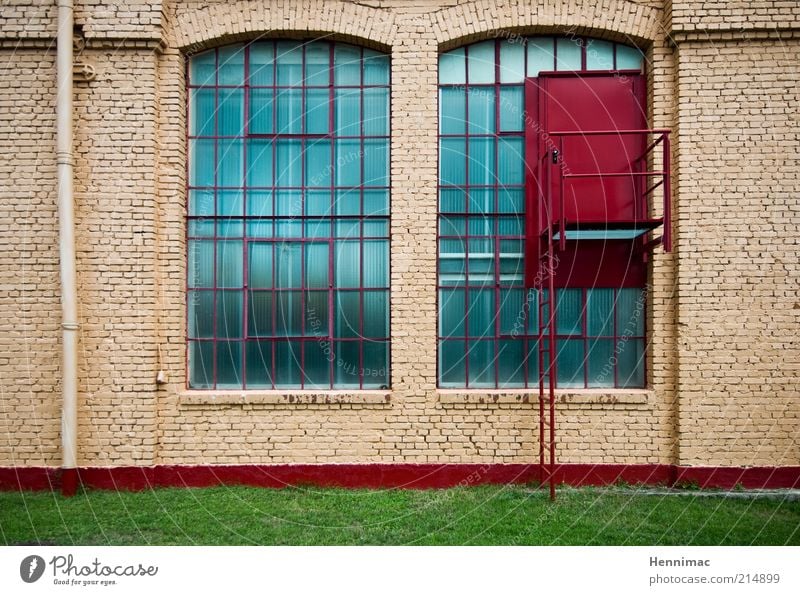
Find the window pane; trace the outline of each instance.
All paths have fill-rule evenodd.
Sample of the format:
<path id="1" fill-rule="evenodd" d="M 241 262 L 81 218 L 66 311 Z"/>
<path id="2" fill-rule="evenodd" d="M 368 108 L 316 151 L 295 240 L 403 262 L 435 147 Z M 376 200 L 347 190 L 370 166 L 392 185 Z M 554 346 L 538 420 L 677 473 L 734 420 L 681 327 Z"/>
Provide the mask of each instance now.
<path id="1" fill-rule="evenodd" d="M 217 190 L 217 216 L 241 216 L 243 209 L 243 192 L 236 190 Z"/>
<path id="2" fill-rule="evenodd" d="M 277 341 L 274 346 L 275 354 L 275 367 L 276 385 L 285 388 L 301 388 L 301 342 L 297 341 Z"/>
<path id="3" fill-rule="evenodd" d="M 242 352 L 243 342 L 231 341 L 221 341 L 217 343 L 217 383 L 216 388 L 220 389 L 229 388 L 237 388 L 241 387 L 243 379 L 241 374 Z"/>
<path id="4" fill-rule="evenodd" d="M 360 71 L 361 67 L 360 56 L 361 53 L 359 48 L 336 43 L 334 51 L 334 79 L 335 85 L 360 85 Z"/>
<path id="5" fill-rule="evenodd" d="M 250 291 L 248 294 L 248 337 L 268 337 L 274 335 L 273 320 L 274 309 L 273 298 L 273 293 L 269 291 Z"/>
<path id="6" fill-rule="evenodd" d="M 216 334 L 218 338 L 229 338 L 227 339 L 240 338 L 243 336 L 243 292 L 239 291 L 218 291 L 216 301 Z"/>
<path id="7" fill-rule="evenodd" d="M 337 287 L 342 287 L 355 288 L 360 286 L 360 244 L 356 241 L 336 241 L 334 249 L 334 260 L 335 282 Z"/>
<path id="8" fill-rule="evenodd" d="M 283 242 L 275 246 L 275 259 L 276 279 L 277 287 L 282 288 L 299 288 L 301 284 L 302 244 Z"/>
<path id="9" fill-rule="evenodd" d="M 582 289 L 562 289 L 557 292 L 556 315 L 557 320 L 556 331 L 558 335 L 582 335 Z"/>
<path id="10" fill-rule="evenodd" d="M 355 338 L 360 336 L 360 316 L 359 291 L 337 291 L 335 298 L 334 336 L 338 338 Z"/>
<path id="11" fill-rule="evenodd" d="M 244 92 L 240 89 L 229 89 L 221 88 L 219 91 L 219 134 L 223 136 L 242 136 L 244 133 L 243 121 L 244 107 Z"/>
<path id="12" fill-rule="evenodd" d="M 189 195 L 189 216 L 213 215 L 215 206 L 214 194 L 213 190 L 190 190 Z"/>
<path id="13" fill-rule="evenodd" d="M 557 341 L 556 349 L 557 385 L 560 388 L 582 388 L 585 386 L 584 375 L 584 342 L 581 338 L 574 340 L 561 340 Z"/>
<path id="14" fill-rule="evenodd" d="M 493 138 L 469 138 L 469 183 L 472 185 L 492 185 L 495 181 L 494 170 L 495 172 L 495 162 L 494 158 L 495 146 L 495 142 Z"/>
<path id="15" fill-rule="evenodd" d="M 305 249 L 306 255 L 305 266 L 306 282 L 305 280 L 306 287 L 315 288 L 327 288 L 329 283 L 328 278 L 329 263 L 328 258 L 328 243 L 307 243 Z"/>
<path id="16" fill-rule="evenodd" d="M 363 293 L 363 336 L 369 338 L 389 338 L 389 330 L 388 291 L 367 291 Z"/>
<path id="17" fill-rule="evenodd" d="M 389 194 L 387 190 L 363 190 L 364 212 L 364 216 L 389 216 Z"/>
<path id="18" fill-rule="evenodd" d="M 610 339 L 594 339 L 589 341 L 589 351 L 587 360 L 588 364 L 588 386 L 591 388 L 610 387 L 614 387 L 614 341 Z"/>
<path id="19" fill-rule="evenodd" d="M 365 240 L 363 243 L 363 268 L 364 272 L 363 287 L 389 287 L 389 240 Z"/>
<path id="20" fill-rule="evenodd" d="M 525 46 L 518 39 L 501 42 L 500 49 L 500 83 L 510 83 L 523 82 L 525 75 Z"/>
<path id="21" fill-rule="evenodd" d="M 524 290 L 520 289 L 503 289 L 500 293 L 500 333 L 504 335 L 519 336 L 525 334 L 527 310 L 524 300 Z"/>
<path id="22" fill-rule="evenodd" d="M 495 91 L 493 87 L 478 87 L 471 88 L 468 97 L 468 106 L 469 132 L 473 134 L 489 134 L 495 132 Z"/>
<path id="23" fill-rule="evenodd" d="M 247 388 L 252 389 L 268 389 L 272 388 L 272 343 L 269 341 L 250 341 L 246 343 L 246 378 Z"/>
<path id="24" fill-rule="evenodd" d="M 483 42 L 471 45 L 467 48 L 468 54 L 468 80 L 470 84 L 485 83 L 495 83 L 495 40 L 490 40 Z"/>
<path id="25" fill-rule="evenodd" d="M 466 144 L 464 138 L 445 138 L 440 140 L 440 183 L 444 185 L 463 185 L 466 181 L 466 170 L 465 166 L 466 158 Z"/>
<path id="26" fill-rule="evenodd" d="M 214 291 L 189 291 L 187 302 L 188 308 L 188 334 L 190 338 L 213 338 L 214 295 Z"/>
<path id="27" fill-rule="evenodd" d="M 383 136 L 388 135 L 389 131 L 388 121 L 389 105 L 389 89 L 377 88 L 375 89 L 365 89 L 363 98 L 364 108 L 364 112 L 363 116 L 364 122 L 363 126 L 365 135 Z"/>
<path id="28" fill-rule="evenodd" d="M 524 181 L 524 149 L 523 138 L 502 138 L 498 140 L 498 183 L 504 185 L 521 185 Z"/>
<path id="29" fill-rule="evenodd" d="M 465 59 L 465 52 L 464 48 L 461 48 L 441 54 L 439 61 L 439 84 L 463 84 L 466 82 Z"/>
<path id="30" fill-rule="evenodd" d="M 524 128 L 523 124 L 524 118 L 524 88 L 520 86 L 512 87 L 501 87 L 500 92 L 500 104 L 499 108 L 500 126 L 500 130 L 504 132 L 511 131 L 522 131 Z"/>
<path id="31" fill-rule="evenodd" d="M 217 274 L 216 279 L 217 287 L 233 287 L 238 288 L 243 286 L 243 243 L 240 241 L 219 241 L 217 244 Z"/>
<path id="32" fill-rule="evenodd" d="M 330 45 L 326 42 L 317 41 L 306 44 L 305 49 L 305 66 L 306 70 L 305 77 L 305 85 L 313 86 L 329 84 L 330 63 Z"/>
<path id="33" fill-rule="evenodd" d="M 219 62 L 218 85 L 242 85 L 244 81 L 244 51 L 241 45 L 235 45 L 218 48 L 218 55 Z"/>
<path id="34" fill-rule="evenodd" d="M 248 142 L 248 186 L 268 187 L 273 185 L 273 146 L 272 141 L 259 139 L 250 139 Z"/>
<path id="35" fill-rule="evenodd" d="M 595 337 L 600 336 L 612 337 L 614 334 L 614 289 L 594 288 L 587 290 L 587 335 Z"/>
<path id="36" fill-rule="evenodd" d="M 623 288 L 618 290 L 617 305 L 617 336 L 644 336 L 644 317 L 645 295 L 643 290 L 636 288 Z"/>
<path id="37" fill-rule="evenodd" d="M 468 374 L 468 379 L 470 387 L 485 387 L 487 388 L 495 386 L 495 356 L 494 349 L 495 345 L 493 340 L 488 340 L 479 341 L 473 340 L 468 342 L 468 363 L 469 367 Z"/>
<path id="38" fill-rule="evenodd" d="M 274 81 L 273 73 L 274 53 L 273 42 L 256 42 L 251 45 L 249 50 L 250 68 L 250 85 L 272 85 Z"/>
<path id="39" fill-rule="evenodd" d="M 205 342 L 189 341 L 189 382 L 190 388 L 198 389 L 213 388 L 214 358 L 214 342 Z"/>
<path id="40" fill-rule="evenodd" d="M 439 209 L 443 212 L 458 213 L 465 212 L 465 204 L 466 204 L 464 191 L 459 189 L 440 189 L 440 200 Z"/>
<path id="41" fill-rule="evenodd" d="M 352 189 L 350 190 L 338 190 L 335 194 L 335 201 L 334 210 L 336 215 L 358 215 L 360 212 L 360 204 L 361 192 L 357 189 Z"/>
<path id="42" fill-rule="evenodd" d="M 363 351 L 364 372 L 363 376 L 363 389 L 369 389 L 388 388 L 389 382 L 389 347 L 388 342 L 382 341 L 367 341 L 362 343 Z"/>
<path id="43" fill-rule="evenodd" d="M 629 69 L 638 70 L 642 68 L 644 60 L 641 51 L 635 48 L 617 44 L 616 47 L 616 69 L 620 70 Z"/>
<path id="44" fill-rule="evenodd" d="M 600 40 L 589 40 L 586 52 L 586 66 L 588 70 L 612 70 L 614 67 L 614 60 L 613 43 Z"/>
<path id="45" fill-rule="evenodd" d="M 495 212 L 495 194 L 494 189 L 489 189 L 471 189 L 469 193 L 469 203 L 468 208 L 470 214 L 487 214 Z"/>
<path id="46" fill-rule="evenodd" d="M 334 130 L 336 135 L 343 136 L 357 136 L 361 134 L 361 93 L 360 89 L 345 88 L 336 90 L 335 95 Z"/>
<path id="47" fill-rule="evenodd" d="M 214 186 L 215 158 L 215 140 L 194 139 L 189 141 L 190 177 L 189 183 L 193 186 Z"/>
<path id="48" fill-rule="evenodd" d="M 277 142 L 276 163 L 276 169 L 277 185 L 284 186 L 298 187 L 301 185 L 302 173 L 301 142 L 297 140 L 280 140 Z"/>
<path id="49" fill-rule="evenodd" d="M 329 131 L 329 89 L 306 89 L 306 127 L 305 132 L 308 134 L 327 134 Z"/>
<path id="50" fill-rule="evenodd" d="M 260 134 L 271 133 L 273 129 L 274 103 L 273 89 L 250 89 L 250 96 L 249 114 L 250 120 L 249 125 L 251 134 Z"/>
<path id="51" fill-rule="evenodd" d="M 302 92 L 298 89 L 278 89 L 277 94 L 277 132 L 280 134 L 299 134 L 302 130 Z"/>
<path id="52" fill-rule="evenodd" d="M 640 339 L 630 339 L 626 341 L 622 340 L 619 341 L 615 350 L 619 352 L 617 358 L 618 363 L 617 378 L 619 388 L 641 388 L 645 386 L 644 369 L 645 365 L 644 346 L 644 341 Z"/>
<path id="53" fill-rule="evenodd" d="M 280 85 L 297 85 L 301 83 L 302 79 L 302 45 L 294 42 L 277 42 L 277 83 Z"/>
<path id="54" fill-rule="evenodd" d="M 273 244 L 265 242 L 251 242 L 248 244 L 249 252 L 248 275 L 249 285 L 252 288 L 268 288 L 272 287 L 273 265 Z"/>
<path id="55" fill-rule="evenodd" d="M 440 132 L 443 134 L 465 134 L 466 107 L 466 91 L 462 88 L 452 88 L 446 87 L 440 89 L 439 115 L 440 117 Z"/>
<path id="56" fill-rule="evenodd" d="M 364 85 L 388 85 L 389 81 L 389 60 L 387 55 L 371 50 L 365 48 L 363 51 L 364 57 Z"/>
<path id="57" fill-rule="evenodd" d="M 463 289 L 441 289 L 439 292 L 439 335 L 445 337 L 463 337 L 465 334 L 464 328 L 465 312 L 465 298 Z"/>
<path id="58" fill-rule="evenodd" d="M 206 85 L 213 86 L 216 82 L 216 54 L 215 49 L 193 56 L 190 61 L 190 83 L 193 85 Z"/>
<path id="59" fill-rule="evenodd" d="M 308 140 L 306 147 L 306 155 L 305 159 L 306 177 L 305 185 L 308 187 L 330 187 L 332 167 L 331 162 L 331 143 L 327 140 Z"/>
<path id="60" fill-rule="evenodd" d="M 321 342 L 314 340 L 304 342 L 304 383 L 306 389 L 325 389 L 330 388 L 330 367 L 329 354 L 331 351 L 327 342 Z"/>
<path id="61" fill-rule="evenodd" d="M 359 388 L 360 384 L 361 363 L 360 342 L 357 341 L 335 342 L 335 379 L 337 386 L 344 388 Z"/>
<path id="62" fill-rule="evenodd" d="M 214 221 L 202 220 L 192 220 L 188 221 L 188 235 L 191 237 L 213 237 L 215 234 L 215 230 Z"/>
<path id="63" fill-rule="evenodd" d="M 494 336 L 495 312 L 495 293 L 493 288 L 487 288 L 485 289 L 472 289 L 469 291 L 468 318 L 468 332 L 470 337 L 479 337 Z"/>
<path id="64" fill-rule="evenodd" d="M 190 135 L 203 136 L 213 136 L 216 113 L 216 98 L 214 89 L 192 89 L 190 111 L 191 115 L 190 124 Z"/>
<path id="65" fill-rule="evenodd" d="M 305 203 L 306 215 L 319 216 L 326 216 L 331 214 L 331 195 L 330 191 L 306 191 L 305 196 Z"/>
<path id="66" fill-rule="evenodd" d="M 277 336 L 302 336 L 302 331 L 303 310 L 301 301 L 302 293 L 299 291 L 280 291 L 275 294 L 276 304 L 276 328 L 275 332 Z"/>
<path id="67" fill-rule="evenodd" d="M 217 158 L 219 162 L 218 182 L 220 186 L 231 187 L 241 187 L 243 180 L 242 153 L 243 145 L 242 140 L 220 140 L 218 143 L 218 153 Z"/>
<path id="68" fill-rule="evenodd" d="M 515 213 L 522 214 L 524 211 L 524 191 L 521 189 L 515 189 L 501 188 L 499 190 L 498 211 L 504 213 Z"/>
<path id="69" fill-rule="evenodd" d="M 356 139 L 352 140 L 337 140 L 335 145 L 336 153 L 336 186 L 355 186 L 359 185 L 361 178 L 361 160 L 362 154 L 360 142 Z"/>
<path id="70" fill-rule="evenodd" d="M 377 139 L 373 140 L 367 139 L 364 142 L 363 160 L 364 174 L 364 185 L 371 186 L 388 186 L 389 159 L 389 141 L 386 139 Z"/>
<path id="71" fill-rule="evenodd" d="M 205 287 L 210 288 L 214 286 L 214 241 L 190 240 L 188 247 L 188 283 L 189 287 Z"/>
<path id="72" fill-rule="evenodd" d="M 498 388 L 520 387 L 524 386 L 524 342 L 521 340 L 501 340 L 498 346 Z"/>
<path id="73" fill-rule="evenodd" d="M 305 336 L 322 337 L 328 337 L 330 332 L 329 327 L 329 316 L 328 291 L 307 291 L 305 294 Z"/>
<path id="74" fill-rule="evenodd" d="M 464 386 L 466 381 L 466 360 L 465 341 L 450 341 L 439 341 L 439 373 L 440 383 L 442 387 Z"/>
<path id="75" fill-rule="evenodd" d="M 562 71 L 581 70 L 581 59 L 582 47 L 576 40 L 570 39 L 557 39 L 557 62 L 556 69 Z"/>
<path id="76" fill-rule="evenodd" d="M 538 387 L 539 377 L 539 352 L 537 339 L 536 337 L 528 339 L 527 366 L 527 378 L 529 386 Z M 549 360 L 545 353 L 544 368 L 546 369 Z"/>
<path id="77" fill-rule="evenodd" d="M 527 75 L 531 77 L 537 77 L 541 71 L 547 72 L 555 70 L 554 63 L 555 59 L 554 52 L 554 39 L 549 37 L 542 38 L 529 38 L 527 45 L 528 58 L 527 71 Z"/>

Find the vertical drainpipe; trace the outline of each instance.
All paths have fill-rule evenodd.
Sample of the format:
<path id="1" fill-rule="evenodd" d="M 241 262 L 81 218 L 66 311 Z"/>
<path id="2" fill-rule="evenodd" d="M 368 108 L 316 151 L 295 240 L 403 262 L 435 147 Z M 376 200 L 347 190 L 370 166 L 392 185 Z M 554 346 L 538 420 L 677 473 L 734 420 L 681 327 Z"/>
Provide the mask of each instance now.
<path id="1" fill-rule="evenodd" d="M 73 35 L 73 0 L 58 0 L 57 65 L 57 104 L 56 109 L 57 139 L 59 245 L 62 315 L 62 449 L 63 453 L 61 483 L 62 494 L 69 497 L 76 492 L 78 480 L 77 463 L 77 362 L 78 328 L 73 190 Z"/>

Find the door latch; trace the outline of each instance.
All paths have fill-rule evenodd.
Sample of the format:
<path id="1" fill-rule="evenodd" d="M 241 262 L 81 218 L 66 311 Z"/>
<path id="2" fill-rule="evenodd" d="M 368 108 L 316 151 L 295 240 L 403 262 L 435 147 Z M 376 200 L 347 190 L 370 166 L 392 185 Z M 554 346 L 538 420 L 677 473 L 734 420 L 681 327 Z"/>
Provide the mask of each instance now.
<path id="1" fill-rule="evenodd" d="M 552 152 L 552 162 L 553 164 L 557 164 L 558 163 L 558 159 L 560 154 L 558 150 L 556 149 L 555 148 Z"/>

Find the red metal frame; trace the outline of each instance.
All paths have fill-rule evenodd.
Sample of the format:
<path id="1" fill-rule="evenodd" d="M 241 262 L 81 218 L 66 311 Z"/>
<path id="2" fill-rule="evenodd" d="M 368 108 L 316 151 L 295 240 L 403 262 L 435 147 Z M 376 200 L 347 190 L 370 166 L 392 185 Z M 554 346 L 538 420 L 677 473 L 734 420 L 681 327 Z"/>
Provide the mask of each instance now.
<path id="1" fill-rule="evenodd" d="M 280 85 L 277 76 L 277 40 L 269 42 L 259 41 L 243 44 L 244 78 L 241 85 L 224 85 L 219 82 L 219 47 L 212 50 L 215 54 L 215 77 L 213 85 L 196 85 L 190 78 L 190 57 L 186 64 L 187 90 L 187 144 L 198 138 L 214 141 L 214 161 L 219 164 L 218 139 L 239 139 L 242 144 L 242 186 L 222 187 L 218 178 L 211 187 L 190 185 L 190 165 L 187 158 L 187 219 L 186 232 L 187 250 L 191 250 L 192 241 L 201 239 L 214 243 L 214 274 L 212 287 L 189 287 L 190 270 L 187 274 L 186 296 L 187 326 L 187 363 L 192 343 L 212 343 L 214 347 L 212 356 L 213 366 L 209 385 L 196 388 L 214 388 L 218 386 L 217 353 L 220 341 L 229 340 L 217 334 L 217 296 L 220 291 L 237 291 L 242 293 L 242 322 L 241 337 L 234 339 L 240 358 L 241 389 L 247 389 L 247 343 L 264 341 L 271 342 L 270 385 L 265 388 L 282 388 L 276 381 L 277 364 L 276 359 L 277 346 L 292 341 L 299 345 L 298 388 L 336 388 L 336 350 L 340 344 L 358 342 L 358 388 L 365 388 L 364 343 L 375 342 L 390 348 L 390 336 L 364 338 L 364 297 L 367 292 L 380 292 L 386 295 L 388 316 L 389 286 L 364 287 L 364 249 L 366 241 L 381 240 L 390 242 L 389 215 L 364 215 L 364 192 L 371 190 L 390 192 L 390 186 L 365 185 L 363 151 L 367 140 L 385 140 L 390 144 L 390 135 L 365 135 L 363 116 L 364 90 L 373 88 L 390 90 L 392 84 L 364 84 L 364 49 L 359 47 L 360 80 L 358 85 L 339 85 L 334 81 L 334 54 L 337 42 L 329 42 L 328 85 L 305 85 L 307 43 L 301 45 L 302 85 Z M 326 215 L 309 215 L 305 205 L 308 190 L 326 190 L 321 187 L 306 187 L 305 182 L 305 147 L 321 138 L 330 142 L 330 213 Z M 217 279 L 217 247 L 225 238 L 242 242 L 243 286 L 220 288 Z M 348 88 L 360 90 L 360 120 L 358 135 L 339 135 L 334 126 L 335 90 Z M 338 287 L 335 283 L 334 249 L 337 242 L 345 239 L 359 242 L 359 287 Z M 251 138 L 272 141 L 272 186 L 249 186 L 248 181 L 248 142 Z M 189 338 L 189 296 L 196 291 L 214 292 L 213 315 L 213 336 L 209 338 Z M 220 89 L 243 89 L 244 107 L 241 135 L 220 135 L 218 119 Z M 213 89 L 215 97 L 214 128 L 212 135 L 190 134 L 191 91 L 198 88 Z M 360 184 L 353 186 L 336 186 L 336 140 L 357 140 L 360 152 Z M 300 143 L 301 186 L 287 186 L 278 184 L 277 157 L 277 141 L 289 139 Z M 249 265 L 250 243 L 272 245 L 273 262 L 271 288 L 255 289 L 249 287 Z M 358 292 L 358 328 L 356 337 L 335 337 L 336 293 L 345 291 Z M 309 384 L 305 364 L 305 343 L 323 340 L 331 347 L 328 385 Z M 295 287 L 277 287 L 275 250 L 285 242 L 300 248 L 300 281 Z M 328 288 L 311 288 L 306 286 L 305 274 L 306 246 L 311 243 L 328 245 Z M 250 132 L 250 89 L 273 90 L 272 133 Z M 306 133 L 307 89 L 328 89 L 328 129 L 326 133 Z M 300 336 L 279 335 L 277 321 L 278 297 L 289 292 L 300 293 Z M 272 85 L 251 85 L 250 68 L 250 49 L 254 43 L 271 43 L 273 51 Z M 299 92 L 301 133 L 278 133 L 278 93 L 291 90 Z M 272 332 L 254 334 L 248 327 L 248 301 L 257 294 L 268 292 L 272 294 Z M 311 293 L 327 293 L 328 326 L 322 335 L 306 333 L 306 302 Z M 272 192 L 272 215 L 249 216 L 247 206 L 248 194 L 251 190 Z M 224 189 L 242 192 L 242 215 L 223 215 L 217 211 L 218 193 Z M 213 215 L 189 215 L 191 190 L 212 190 L 214 198 Z M 359 213 L 355 215 L 337 215 L 335 209 L 336 192 L 358 191 Z M 286 191 L 299 193 L 302 214 L 278 215 L 277 194 Z M 191 236 L 189 229 L 192 221 L 210 221 L 214 223 L 214 235 Z M 242 236 L 220 236 L 217 225 L 222 221 L 242 222 Z M 339 236 L 336 221 L 358 221 L 358 236 Z M 247 223 L 258 221 L 271 223 L 272 235 L 251 236 Z M 278 237 L 276 233 L 279 221 L 293 221 L 299 225 L 299 233 Z M 328 233 L 306 237 L 306 222 L 326 221 Z M 367 221 L 386 221 L 385 234 L 366 236 L 364 227 Z M 389 362 L 387 356 L 385 384 L 389 385 Z M 190 388 L 189 365 L 186 366 L 186 385 Z"/>

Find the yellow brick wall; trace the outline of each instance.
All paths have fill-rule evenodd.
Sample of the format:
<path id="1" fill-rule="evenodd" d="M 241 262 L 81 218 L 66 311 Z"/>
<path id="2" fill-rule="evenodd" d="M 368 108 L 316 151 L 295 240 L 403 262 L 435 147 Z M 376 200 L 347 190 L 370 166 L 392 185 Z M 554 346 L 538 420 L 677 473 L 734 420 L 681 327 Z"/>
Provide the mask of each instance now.
<path id="1" fill-rule="evenodd" d="M 89 465 L 332 462 L 534 462 L 538 448 L 537 408 L 518 394 L 436 390 L 437 56 L 441 50 L 503 33 L 574 32 L 636 43 L 647 49 L 651 123 L 676 130 L 675 254 L 656 254 L 648 288 L 649 374 L 647 391 L 577 391 L 559 398 L 559 460 L 586 463 L 799 464 L 795 437 L 798 416 L 796 318 L 797 249 L 790 230 L 797 225 L 797 121 L 780 97 L 797 97 L 796 42 L 793 38 L 725 42 L 702 33 L 703 18 L 714 24 L 719 2 L 511 0 L 240 1 L 119 2 L 77 2 L 76 17 L 88 44 L 77 59 L 94 64 L 97 79 L 76 85 L 76 202 L 80 304 L 80 464 Z M 313 35 L 321 32 L 392 52 L 391 267 L 392 391 L 384 394 L 205 394 L 185 390 L 185 117 L 184 58 L 198 49 L 258 35 Z M 1 336 L 0 465 L 59 464 L 59 315 L 53 136 L 55 2 L 14 0 L 0 9 L 9 26 L 0 34 L 5 58 L 0 76 L 0 132 L 17 150 L 6 168 L 0 211 L 16 232 L 2 242 L 0 307 L 8 330 Z M 763 2 L 759 18 L 786 20 L 785 2 Z M 167 372 L 167 385 L 154 384 L 159 368 Z M 742 30 L 715 35 L 767 35 Z M 726 234 L 697 233 L 710 226 Z M 740 55 L 713 54 L 725 48 Z"/>

